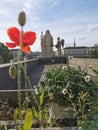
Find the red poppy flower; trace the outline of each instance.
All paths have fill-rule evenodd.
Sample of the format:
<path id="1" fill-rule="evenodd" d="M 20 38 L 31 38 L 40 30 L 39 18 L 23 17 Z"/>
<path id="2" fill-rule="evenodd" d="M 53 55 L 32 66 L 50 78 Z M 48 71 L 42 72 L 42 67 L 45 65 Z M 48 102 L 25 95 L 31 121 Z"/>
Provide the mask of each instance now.
<path id="1" fill-rule="evenodd" d="M 16 48 L 14 47 L 19 46 L 23 52 L 30 53 L 31 51 L 31 50 L 29 46 L 34 44 L 34 43 L 36 39 L 36 33 L 31 31 L 23 32 L 22 33 L 22 46 L 20 46 L 20 31 L 15 27 L 10 27 L 12 28 L 8 28 L 7 33 L 10 39 L 10 40 L 14 41 L 12 43 L 8 42 L 6 42 L 7 47 L 12 48 Z"/>

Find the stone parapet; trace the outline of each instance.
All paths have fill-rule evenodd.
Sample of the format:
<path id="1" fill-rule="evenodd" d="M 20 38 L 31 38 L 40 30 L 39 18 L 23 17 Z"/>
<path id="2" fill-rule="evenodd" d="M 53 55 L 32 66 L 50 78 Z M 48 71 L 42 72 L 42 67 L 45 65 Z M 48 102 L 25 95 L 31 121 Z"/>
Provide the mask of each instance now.
<path id="1" fill-rule="evenodd" d="M 57 56 L 53 57 L 41 57 L 39 60 L 40 63 L 45 64 L 57 64 L 60 63 L 58 64 L 62 63 L 66 63 L 66 57 L 62 56 Z"/>
<path id="2" fill-rule="evenodd" d="M 83 68 L 88 68 L 89 70 L 89 66 L 92 65 L 93 68 L 98 70 L 98 59 L 86 58 L 74 58 L 70 60 L 69 59 L 69 64 L 77 67 L 77 66 L 81 66 Z"/>
<path id="3" fill-rule="evenodd" d="M 93 79 L 96 79 L 96 75 L 90 67 L 91 66 L 94 68 L 92 69 L 98 70 L 98 59 L 86 58 L 74 58 L 70 60 L 69 61 L 69 65 L 76 68 L 79 66 L 83 69 L 85 69 L 89 72 L 87 73 L 91 75 Z"/>

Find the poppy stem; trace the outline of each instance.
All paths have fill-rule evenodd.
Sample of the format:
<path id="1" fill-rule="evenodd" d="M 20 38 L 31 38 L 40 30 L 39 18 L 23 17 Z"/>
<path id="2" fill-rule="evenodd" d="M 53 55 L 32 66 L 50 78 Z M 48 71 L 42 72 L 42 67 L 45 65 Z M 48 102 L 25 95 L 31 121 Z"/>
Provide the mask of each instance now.
<path id="1" fill-rule="evenodd" d="M 21 50 L 19 50 L 18 55 L 18 102 L 19 108 L 19 112 L 21 123 L 22 126 L 22 120 L 21 117 L 22 119 L 21 112 L 22 107 L 21 102 L 21 52 L 22 54 Z M 22 47 L 22 34 L 23 28 L 21 26 L 20 39 L 20 47 Z"/>
<path id="2" fill-rule="evenodd" d="M 25 52 L 24 54 L 24 69 L 25 73 L 24 71 L 25 79 L 25 98 L 29 97 L 28 96 L 27 89 L 27 78 L 26 80 L 27 76 L 27 63 L 26 65 L 27 56 Z M 26 108 L 28 108 L 28 101 L 26 99 Z"/>
<path id="3" fill-rule="evenodd" d="M 22 38 L 23 30 L 23 26 L 21 26 L 20 38 L 20 48 L 22 48 Z"/>

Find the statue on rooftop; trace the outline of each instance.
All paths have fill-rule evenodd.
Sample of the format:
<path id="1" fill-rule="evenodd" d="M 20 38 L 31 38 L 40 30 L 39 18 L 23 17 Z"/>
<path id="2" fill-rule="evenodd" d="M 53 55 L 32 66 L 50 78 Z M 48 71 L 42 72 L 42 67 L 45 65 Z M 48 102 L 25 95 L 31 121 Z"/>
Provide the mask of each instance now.
<path id="1" fill-rule="evenodd" d="M 57 48 L 58 56 L 62 56 L 61 47 L 64 47 L 64 41 L 65 43 L 64 39 L 61 39 L 61 41 L 59 36 L 57 39 L 57 44 L 54 46 Z"/>
<path id="2" fill-rule="evenodd" d="M 42 33 L 41 38 L 41 44 L 42 52 L 42 56 L 53 56 L 54 55 L 53 48 L 53 39 L 52 35 L 51 35 L 49 30 L 46 30 L 46 32 L 44 36 Z"/>

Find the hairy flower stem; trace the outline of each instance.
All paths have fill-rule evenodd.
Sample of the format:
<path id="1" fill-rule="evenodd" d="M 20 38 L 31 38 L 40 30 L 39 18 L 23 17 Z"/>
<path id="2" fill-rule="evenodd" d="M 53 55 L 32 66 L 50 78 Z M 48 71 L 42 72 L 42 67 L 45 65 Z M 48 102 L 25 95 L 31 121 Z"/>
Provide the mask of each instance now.
<path id="1" fill-rule="evenodd" d="M 21 116 L 22 118 L 21 113 L 22 106 L 21 103 L 21 50 L 19 50 L 18 55 L 18 102 L 19 108 L 19 112 L 21 123 L 22 126 L 22 121 Z M 23 27 L 21 27 L 20 40 L 20 47 L 22 47 L 22 35 Z"/>
<path id="2" fill-rule="evenodd" d="M 27 75 L 25 69 L 23 65 L 21 63 L 21 67 L 25 75 L 25 78 L 27 79 L 25 79 L 28 84 L 28 86 L 29 86 L 31 91 L 30 91 L 36 104 L 37 104 L 38 107 L 39 105 L 39 104 L 36 98 L 36 94 L 34 90 L 34 88 L 32 88 L 32 83 L 31 85 L 30 79 Z"/>
<path id="3" fill-rule="evenodd" d="M 25 61 L 24 65 L 24 69 L 25 81 L 25 98 L 28 97 L 27 88 L 27 78 L 26 80 L 27 72 L 27 67 L 26 60 L 27 56 L 25 52 L 24 57 L 24 61 Z M 28 107 L 28 101 L 26 99 L 26 110 Z"/>

